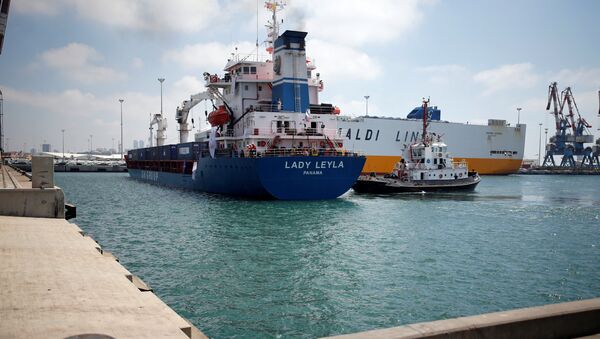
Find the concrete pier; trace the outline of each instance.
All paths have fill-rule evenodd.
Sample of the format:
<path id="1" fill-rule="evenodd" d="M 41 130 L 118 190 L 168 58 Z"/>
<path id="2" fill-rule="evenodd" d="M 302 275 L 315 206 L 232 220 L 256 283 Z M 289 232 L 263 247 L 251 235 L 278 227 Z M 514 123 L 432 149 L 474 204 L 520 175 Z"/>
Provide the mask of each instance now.
<path id="1" fill-rule="evenodd" d="M 62 219 L 0 216 L 0 338 L 64 338 L 94 334 L 117 338 L 207 338 L 201 332 L 177 314 L 156 296 L 146 284 L 118 263 L 115 257 L 105 251 L 91 238 L 85 235 L 79 227 Z"/>
<path id="2" fill-rule="evenodd" d="M 103 249 L 77 226 L 64 220 L 64 196 L 62 190 L 53 184 L 48 172 L 35 184 L 43 188 L 33 188 L 29 178 L 7 166 L 0 166 L 0 338 L 77 338 L 81 337 L 110 338 L 208 338 L 170 308 L 155 295 L 147 284 L 123 267 L 113 255 Z M 41 215 L 45 218 L 30 217 Z"/>
<path id="3" fill-rule="evenodd" d="M 421 338 L 445 338 L 449 339 L 458 338 L 542 338 L 546 339 L 588 337 L 600 338 L 600 298 L 512 310 L 459 318 L 412 324 L 393 328 L 376 330 L 331 337 L 337 339 L 371 339 L 393 338 L 398 339 Z"/>
<path id="4" fill-rule="evenodd" d="M 28 177 L 20 173 L 16 170 L 6 165 L 0 166 L 0 215 L 54 218 L 65 218 L 65 200 L 63 191 L 59 188 L 53 185 L 53 181 L 48 183 L 44 173 L 35 177 L 38 181 L 34 182 Z M 41 174 L 46 172 L 40 170 Z"/>

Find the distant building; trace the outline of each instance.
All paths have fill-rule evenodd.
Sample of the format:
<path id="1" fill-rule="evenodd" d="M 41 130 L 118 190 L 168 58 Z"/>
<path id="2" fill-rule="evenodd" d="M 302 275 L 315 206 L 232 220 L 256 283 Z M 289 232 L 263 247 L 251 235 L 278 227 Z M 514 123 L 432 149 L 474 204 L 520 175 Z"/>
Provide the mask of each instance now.
<path id="1" fill-rule="evenodd" d="M 133 140 L 133 147 L 134 149 L 138 149 L 139 148 L 138 145 L 138 140 Z"/>
<path id="2" fill-rule="evenodd" d="M 50 152 L 51 146 L 50 144 L 42 144 L 42 152 Z"/>
<path id="3" fill-rule="evenodd" d="M 144 148 L 144 142 L 143 140 L 139 140 L 138 144 L 139 146 L 139 148 Z"/>

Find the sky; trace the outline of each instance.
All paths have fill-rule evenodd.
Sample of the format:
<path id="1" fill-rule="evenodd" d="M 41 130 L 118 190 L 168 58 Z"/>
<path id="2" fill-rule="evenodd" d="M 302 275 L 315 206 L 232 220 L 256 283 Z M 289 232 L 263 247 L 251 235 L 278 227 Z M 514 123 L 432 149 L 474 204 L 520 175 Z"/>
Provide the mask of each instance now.
<path id="1" fill-rule="evenodd" d="M 307 54 L 314 62 L 326 85 L 319 99 L 340 107 L 343 114 L 357 116 L 365 114 L 365 95 L 369 95 L 369 115 L 404 117 L 426 97 L 442 110 L 442 120 L 486 124 L 488 119 L 505 119 L 513 126 L 517 121 L 517 107 L 521 107 L 520 122 L 528 125 L 525 158 L 537 159 L 541 122 L 543 144 L 545 127 L 549 128 L 548 138 L 554 133 L 553 117 L 545 109 L 549 82 L 557 81 L 560 89 L 571 86 L 582 117 L 593 125 L 592 132 L 599 138 L 598 93 L 600 86 L 600 26 L 597 22 L 600 1 L 590 0 L 565 1 L 549 0 L 508 1 L 446 0 L 339 0 L 288 0 L 280 16 L 284 20 L 280 30 L 307 30 Z M 264 55 L 265 24 L 269 15 L 262 1 L 250 0 L 225 1 L 207 0 L 13 0 L 11 4 L 3 50 L 0 56 L 0 89 L 3 94 L 5 144 L 11 150 L 41 149 L 41 143 L 50 143 L 53 149 L 62 150 L 62 132 L 64 128 L 65 151 L 87 151 L 92 141 L 93 148 L 119 148 L 121 108 L 118 99 L 123 98 L 124 148 L 131 148 L 134 140 L 148 140 L 150 114 L 160 113 L 161 90 L 158 78 L 163 78 L 163 111 L 168 121 L 167 142 L 174 143 L 179 139 L 174 118 L 176 107 L 191 95 L 204 90 L 203 72 L 223 74 L 223 67 L 235 48 L 241 55 L 256 54 L 257 27 L 260 54 Z M 206 127 L 202 103 L 191 112 L 197 127 Z"/>

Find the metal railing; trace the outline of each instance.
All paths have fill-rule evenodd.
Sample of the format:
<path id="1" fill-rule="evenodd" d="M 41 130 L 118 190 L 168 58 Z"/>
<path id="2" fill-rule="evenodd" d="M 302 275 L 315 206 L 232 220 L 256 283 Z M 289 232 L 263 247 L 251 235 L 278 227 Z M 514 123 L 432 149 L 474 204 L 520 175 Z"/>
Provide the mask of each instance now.
<path id="1" fill-rule="evenodd" d="M 219 149 L 215 150 L 215 157 L 237 157 L 242 158 L 279 157 L 295 156 L 316 157 L 322 156 L 339 157 L 354 157 L 365 156 L 361 152 L 347 151 L 344 149 L 319 148 L 317 149 L 304 147 L 306 148 L 286 148 L 270 149 L 262 151 L 258 150 L 250 150 L 246 149 L 242 150 L 226 149 Z M 201 157 L 210 157 L 210 154 L 208 150 L 201 150 Z"/>

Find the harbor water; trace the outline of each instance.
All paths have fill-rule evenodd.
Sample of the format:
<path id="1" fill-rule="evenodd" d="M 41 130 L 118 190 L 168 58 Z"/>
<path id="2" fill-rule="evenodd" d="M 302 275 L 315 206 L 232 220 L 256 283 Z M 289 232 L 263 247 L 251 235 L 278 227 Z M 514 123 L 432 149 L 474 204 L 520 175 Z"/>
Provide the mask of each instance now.
<path id="1" fill-rule="evenodd" d="M 390 196 L 357 195 L 351 191 L 337 200 L 300 202 L 243 200 L 202 193 L 159 187 L 130 179 L 126 173 L 56 173 L 56 183 L 64 189 L 67 200 L 77 205 L 76 223 L 105 249 L 117 255 L 123 265 L 150 285 L 158 296 L 182 316 L 190 320 L 207 335 L 214 338 L 315 337 L 397 326 L 407 324 L 600 296 L 600 176 L 486 176 L 473 193 L 445 194 L 401 194 Z"/>

